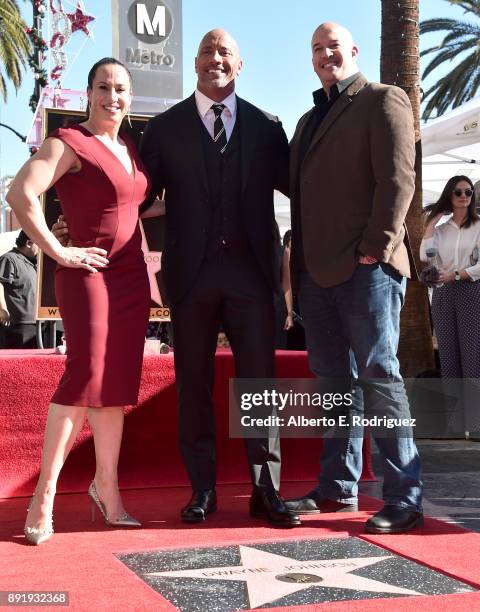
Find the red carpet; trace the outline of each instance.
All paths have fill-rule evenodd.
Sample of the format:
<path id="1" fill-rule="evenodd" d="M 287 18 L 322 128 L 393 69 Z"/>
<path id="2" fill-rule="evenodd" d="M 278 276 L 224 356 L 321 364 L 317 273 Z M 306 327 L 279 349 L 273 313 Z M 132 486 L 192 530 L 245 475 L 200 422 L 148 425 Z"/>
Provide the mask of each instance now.
<path id="1" fill-rule="evenodd" d="M 64 358 L 49 351 L 0 351 L 0 379 L 1 383 L 0 406 L 0 498 L 27 495 L 33 492 L 38 473 L 47 406 L 63 370 Z M 186 485 L 187 479 L 178 451 L 176 416 L 176 394 L 174 385 L 173 355 L 145 356 L 138 407 L 129 410 L 126 420 L 119 470 L 121 488 L 137 488 Z M 228 438 L 228 380 L 234 376 L 233 359 L 230 351 L 224 350 L 216 354 L 216 383 L 214 396 L 217 420 L 218 483 L 245 483 L 249 480 L 243 440 Z M 282 478 L 286 481 L 315 480 L 317 473 L 321 440 L 312 438 L 307 440 L 290 438 L 282 441 L 283 466 Z M 86 490 L 94 471 L 94 451 L 89 429 L 86 425 L 66 462 L 59 481 L 58 492 L 77 492 Z M 305 352 L 277 351 L 277 376 L 287 378 L 311 378 Z M 365 453 L 363 480 L 372 478 L 368 449 Z"/>
<path id="2" fill-rule="evenodd" d="M 228 439 L 227 383 L 233 372 L 233 361 L 230 351 L 217 354 L 215 401 L 217 418 L 219 483 L 237 483 L 219 487 L 219 510 L 204 525 L 186 526 L 178 519 L 180 509 L 190 492 L 186 487 L 166 488 L 187 482 L 177 449 L 175 394 L 172 355 L 145 358 L 139 406 L 128 413 L 120 468 L 121 482 L 128 511 L 144 522 L 141 530 L 112 530 L 100 522 L 91 525 L 89 518 L 89 501 L 85 493 L 94 469 L 93 447 L 88 429 L 84 430 L 63 471 L 59 491 L 84 493 L 58 495 L 55 510 L 55 537 L 39 548 L 26 545 L 22 532 L 28 500 L 14 495 L 30 495 L 36 480 L 47 404 L 63 368 L 63 359 L 48 352 L 33 354 L 0 353 L 0 377 L 2 385 L 0 404 L 0 496 L 12 498 L 0 501 L 0 590 L 69 591 L 71 610 L 156 610 L 172 610 L 176 608 L 129 569 L 116 555 L 120 554 L 183 549 L 297 541 L 360 538 L 480 589 L 480 535 L 428 519 L 425 528 L 404 536 L 366 536 L 362 531 L 368 512 L 379 508 L 379 501 L 363 498 L 360 513 L 305 517 L 303 526 L 294 530 L 274 529 L 248 517 L 249 486 L 247 470 L 242 440 Z M 353 612 L 378 611 L 480 610 L 480 592 L 433 596 L 369 599 L 277 608 L 281 610 L 308 610 L 327 609 Z M 282 443 L 284 466 L 282 492 L 287 498 L 309 490 L 309 483 L 287 481 L 314 481 L 316 476 L 321 440 L 284 439 Z M 280 352 L 276 355 L 278 377 L 310 377 L 305 354 Z M 199 612 L 216 609 L 198 602 Z M 364 476 L 371 477 L 368 462 Z"/>
<path id="3" fill-rule="evenodd" d="M 366 497 L 362 499 L 360 513 L 305 517 L 302 527 L 292 530 L 275 530 L 247 517 L 249 488 L 245 486 L 224 486 L 219 488 L 219 511 L 201 526 L 185 526 L 178 520 L 178 509 L 188 496 L 185 489 L 155 489 L 125 492 L 125 499 L 128 510 L 144 522 L 144 529 L 132 531 L 110 529 L 99 522 L 93 525 L 89 522 L 89 508 L 87 495 L 62 495 L 57 498 L 55 517 L 56 534 L 52 540 L 39 547 L 28 546 L 21 535 L 27 500 L 18 498 L 0 501 L 0 590 L 68 590 L 70 595 L 70 610 L 136 610 L 171 610 L 176 609 L 148 586 L 115 557 L 115 553 L 234 544 L 257 544 L 263 542 L 312 539 L 358 537 L 480 589 L 480 535 L 434 520 L 427 520 L 425 527 L 403 536 L 368 536 L 363 533 L 363 523 L 371 510 L 378 508 L 379 502 Z M 480 592 L 464 594 L 372 599 L 296 607 L 275 608 L 278 610 L 314 610 L 322 609 L 345 612 L 392 611 L 451 611 L 480 610 Z M 283 494 L 294 495 L 305 491 L 305 485 L 297 483 L 284 486 Z"/>

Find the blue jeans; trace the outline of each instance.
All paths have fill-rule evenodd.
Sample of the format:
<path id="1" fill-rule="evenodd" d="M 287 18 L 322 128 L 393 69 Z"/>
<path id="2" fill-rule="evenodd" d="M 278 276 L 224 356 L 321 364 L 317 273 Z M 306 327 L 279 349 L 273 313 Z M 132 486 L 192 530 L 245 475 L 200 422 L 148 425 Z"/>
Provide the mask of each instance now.
<path id="1" fill-rule="evenodd" d="M 400 311 L 403 304 L 407 281 L 387 264 L 378 263 L 373 265 L 359 264 L 349 280 L 333 287 L 321 288 L 307 272 L 301 272 L 299 280 L 299 307 L 304 321 L 310 368 L 317 377 L 351 381 L 355 397 L 352 413 L 410 419 L 409 405 L 396 354 L 398 348 Z M 339 437 L 325 437 L 320 461 L 321 469 L 317 491 L 320 497 L 350 504 L 356 500 L 362 468 L 363 430 L 351 427 Z M 385 503 L 414 510 L 421 510 L 422 488 L 420 477 L 420 462 L 413 435 L 401 437 L 374 437 L 382 458 L 384 475 L 383 496 Z"/>

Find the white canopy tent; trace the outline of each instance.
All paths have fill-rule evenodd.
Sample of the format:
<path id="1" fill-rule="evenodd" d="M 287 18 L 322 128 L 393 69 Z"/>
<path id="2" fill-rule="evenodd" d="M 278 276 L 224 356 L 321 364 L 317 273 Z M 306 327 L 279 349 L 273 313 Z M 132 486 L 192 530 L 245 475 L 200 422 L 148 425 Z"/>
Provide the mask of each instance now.
<path id="1" fill-rule="evenodd" d="M 423 198 L 424 206 L 437 200 L 449 178 L 456 175 L 466 175 L 475 183 L 480 180 L 480 97 L 476 97 L 451 112 L 429 122 L 421 129 L 423 163 L 422 168 Z"/>

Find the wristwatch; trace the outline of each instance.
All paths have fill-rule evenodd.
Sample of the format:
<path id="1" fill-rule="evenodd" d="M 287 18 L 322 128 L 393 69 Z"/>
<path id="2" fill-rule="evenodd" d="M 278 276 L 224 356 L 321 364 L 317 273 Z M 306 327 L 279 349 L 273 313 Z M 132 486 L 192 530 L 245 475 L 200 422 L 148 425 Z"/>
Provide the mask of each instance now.
<path id="1" fill-rule="evenodd" d="M 455 281 L 460 281 L 461 279 L 460 272 L 458 270 L 454 270 L 454 275 Z"/>

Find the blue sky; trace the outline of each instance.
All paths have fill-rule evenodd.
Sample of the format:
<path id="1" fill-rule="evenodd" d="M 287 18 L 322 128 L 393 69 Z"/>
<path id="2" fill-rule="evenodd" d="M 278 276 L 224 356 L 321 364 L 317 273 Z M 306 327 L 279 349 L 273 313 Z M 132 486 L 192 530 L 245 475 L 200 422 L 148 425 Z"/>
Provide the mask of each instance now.
<path id="1" fill-rule="evenodd" d="M 199 41 L 204 33 L 215 27 L 221 27 L 231 32 L 239 44 L 245 67 L 237 80 L 237 93 L 263 109 L 278 115 L 282 120 L 288 136 L 292 136 L 297 120 L 311 105 L 311 92 L 320 86 L 311 64 L 310 41 L 312 32 L 319 23 L 329 20 L 339 22 L 351 31 L 360 50 L 359 65 L 363 73 L 371 80 L 379 80 L 380 32 L 380 0 L 338 0 L 334 3 L 326 0 L 299 0 L 295 3 L 285 0 L 243 0 L 236 2 L 221 3 L 216 0 L 183 0 L 183 36 L 184 96 L 190 95 L 195 86 L 194 59 Z M 83 47 L 64 82 L 63 87 L 84 90 L 88 68 L 98 59 L 111 53 L 111 13 L 109 0 L 84 0 L 86 12 L 97 17 L 92 28 L 94 38 L 86 40 L 82 33 L 76 33 L 69 45 L 70 50 L 76 51 Z M 17 96 L 10 88 L 7 105 L 0 101 L 0 122 L 8 124 L 25 135 L 33 118 L 27 103 L 33 90 L 33 79 L 28 73 Z M 28 156 L 28 148 L 6 129 L 0 127 L 0 176 L 15 173 Z M 420 0 L 421 19 L 446 16 L 462 18 L 462 10 L 453 7 L 445 0 Z M 20 0 L 26 21 L 31 24 L 31 3 Z M 77 4 L 63 0 L 64 8 L 69 10 Z M 422 39 L 422 48 L 432 42 Z"/>

